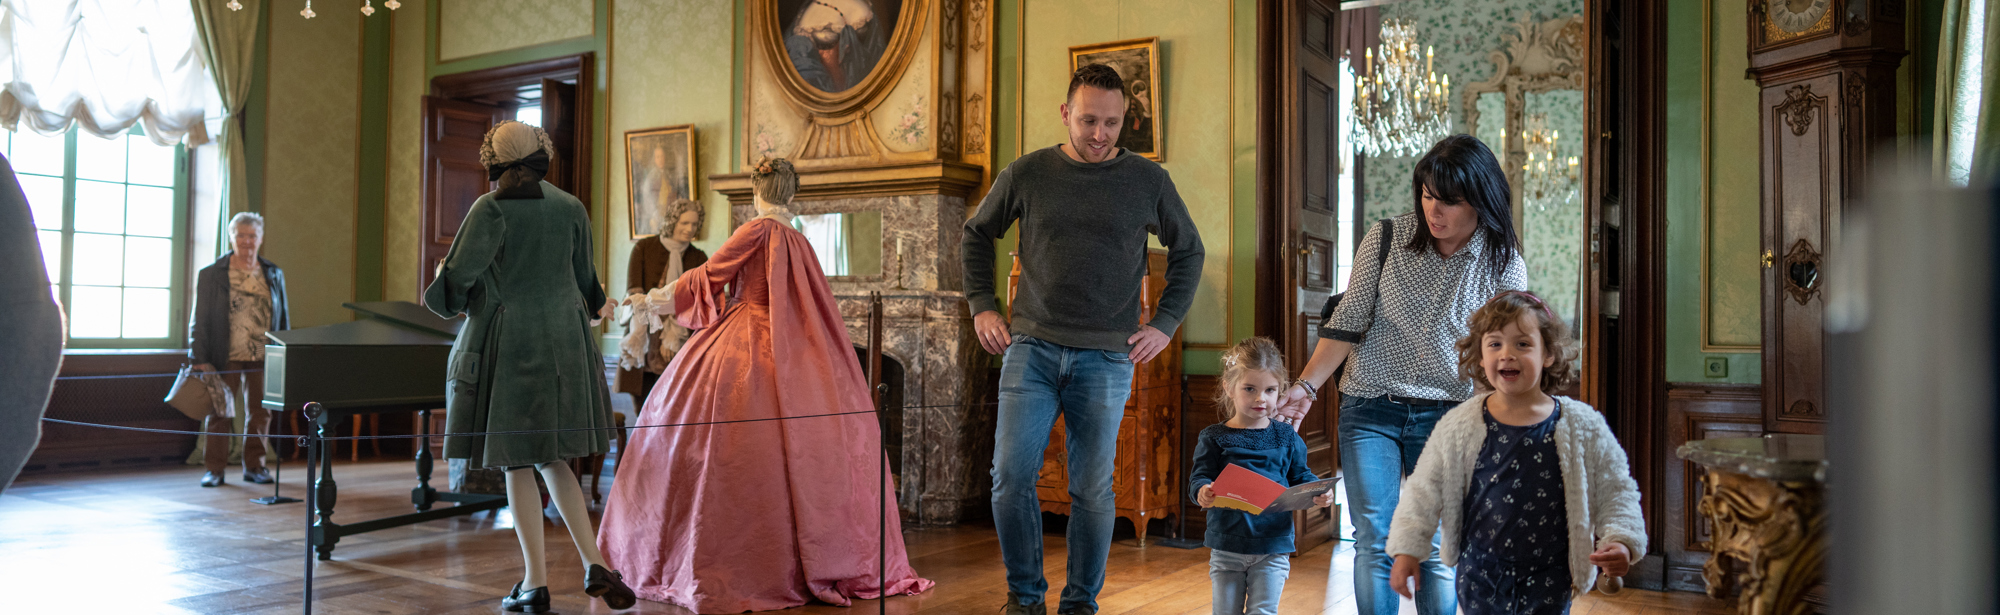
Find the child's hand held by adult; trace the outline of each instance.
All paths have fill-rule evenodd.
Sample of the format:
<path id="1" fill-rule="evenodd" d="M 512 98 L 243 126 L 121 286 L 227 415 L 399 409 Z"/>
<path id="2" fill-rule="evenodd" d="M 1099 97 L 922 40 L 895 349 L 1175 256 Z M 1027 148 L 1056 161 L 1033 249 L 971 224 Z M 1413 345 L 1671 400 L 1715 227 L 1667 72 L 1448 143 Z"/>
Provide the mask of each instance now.
<path id="1" fill-rule="evenodd" d="M 1402 597 L 1414 600 L 1414 595 L 1421 583 L 1418 573 L 1419 562 L 1415 557 L 1408 555 L 1396 555 L 1392 569 L 1390 583 L 1391 587 Z"/>

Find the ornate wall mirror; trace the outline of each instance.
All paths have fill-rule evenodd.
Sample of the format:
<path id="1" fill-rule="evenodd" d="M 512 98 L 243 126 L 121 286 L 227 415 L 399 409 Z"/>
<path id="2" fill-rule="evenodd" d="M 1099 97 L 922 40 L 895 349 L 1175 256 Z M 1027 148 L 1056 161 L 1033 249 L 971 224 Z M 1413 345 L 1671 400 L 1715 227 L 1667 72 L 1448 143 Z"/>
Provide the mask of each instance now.
<path id="1" fill-rule="evenodd" d="M 798 215 L 793 218 L 792 225 L 807 237 L 813 247 L 823 273 L 831 279 L 880 277 L 883 273 L 882 211 L 877 210 L 834 212 Z"/>
<path id="2" fill-rule="evenodd" d="M 1466 85 L 1461 94 L 1467 129 L 1496 150 L 1513 191 L 1513 217 L 1529 267 L 1530 289 L 1547 300 L 1548 306 L 1575 329 L 1583 318 L 1586 266 L 1586 215 L 1581 198 L 1586 70 L 1584 39 L 1586 23 L 1581 15 L 1516 24 L 1504 47 L 1488 55 L 1495 68 L 1492 80 Z"/>

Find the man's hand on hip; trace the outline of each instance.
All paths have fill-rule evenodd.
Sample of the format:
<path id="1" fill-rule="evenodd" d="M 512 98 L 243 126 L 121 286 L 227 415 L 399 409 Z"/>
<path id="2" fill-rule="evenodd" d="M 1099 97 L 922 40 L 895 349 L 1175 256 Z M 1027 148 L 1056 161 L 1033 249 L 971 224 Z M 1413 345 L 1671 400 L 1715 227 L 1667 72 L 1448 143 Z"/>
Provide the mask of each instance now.
<path id="1" fill-rule="evenodd" d="M 1169 345 L 1171 338 L 1159 330 L 1148 325 L 1142 325 L 1138 332 L 1129 337 L 1127 343 L 1133 346 L 1129 356 L 1136 362 L 1141 363 L 1149 362 Z"/>
<path id="2" fill-rule="evenodd" d="M 1003 354 L 1010 342 L 1011 337 L 1006 320 L 996 311 L 988 310 L 975 315 L 974 320 L 975 331 L 983 348 L 988 352 L 996 355 Z"/>

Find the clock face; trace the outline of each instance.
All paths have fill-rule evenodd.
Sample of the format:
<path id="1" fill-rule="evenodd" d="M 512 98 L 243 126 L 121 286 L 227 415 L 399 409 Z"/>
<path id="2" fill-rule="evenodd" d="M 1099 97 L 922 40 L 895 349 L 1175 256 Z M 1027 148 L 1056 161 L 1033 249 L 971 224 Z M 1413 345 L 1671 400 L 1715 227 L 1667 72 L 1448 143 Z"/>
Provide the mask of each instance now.
<path id="1" fill-rule="evenodd" d="M 1795 34 L 1804 32 L 1820 21 L 1830 9 L 1830 0 L 1768 0 L 1766 13 L 1771 24 L 1783 32 Z"/>

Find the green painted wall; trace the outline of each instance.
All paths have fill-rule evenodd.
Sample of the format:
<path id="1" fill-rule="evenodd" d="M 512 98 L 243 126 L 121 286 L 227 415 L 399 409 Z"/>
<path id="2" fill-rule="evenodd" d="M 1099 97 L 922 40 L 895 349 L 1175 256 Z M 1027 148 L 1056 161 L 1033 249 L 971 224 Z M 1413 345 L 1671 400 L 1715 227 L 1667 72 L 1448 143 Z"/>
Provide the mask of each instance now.
<path id="1" fill-rule="evenodd" d="M 1249 334 L 1253 327 L 1254 244 L 1255 4 L 1252 0 L 1220 2 L 1210 0 L 1073 2 L 1057 0 L 1019 0 L 999 3 L 996 144 L 996 168 L 1003 167 L 1024 152 L 1055 145 L 1067 139 L 1059 114 L 1070 75 L 1068 47 L 1156 35 L 1160 40 L 1164 162 L 1203 237 L 1207 256 L 1200 288 L 1183 328 L 1183 339 L 1190 344 L 1185 369 L 1191 373 L 1217 373 L 1217 347 Z M 998 272 L 1003 278 L 1011 266 L 1005 255 L 1013 246 L 1011 239 L 1001 242 Z"/>
<path id="2" fill-rule="evenodd" d="M 611 24 L 613 45 L 612 81 L 618 85 L 609 92 L 610 106 L 609 150 L 603 166 L 610 176 L 606 273 L 615 290 L 624 291 L 632 239 L 624 144 L 625 132 L 682 124 L 695 125 L 697 184 L 689 189 L 707 206 L 706 228 L 695 244 L 711 254 L 727 239 L 730 229 L 727 199 L 708 186 L 707 175 L 731 172 L 738 135 L 735 90 L 740 26 L 722 27 L 739 23 L 740 0 L 684 0 L 672 3 L 617 2 Z"/>

